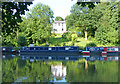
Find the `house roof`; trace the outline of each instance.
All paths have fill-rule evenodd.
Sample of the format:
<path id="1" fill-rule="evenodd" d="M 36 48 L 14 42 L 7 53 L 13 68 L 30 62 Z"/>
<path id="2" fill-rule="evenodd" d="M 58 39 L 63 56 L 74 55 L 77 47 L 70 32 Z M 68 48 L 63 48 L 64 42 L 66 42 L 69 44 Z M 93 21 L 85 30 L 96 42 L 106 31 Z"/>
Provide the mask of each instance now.
<path id="1" fill-rule="evenodd" d="M 64 21 L 54 21 L 54 23 L 67 23 Z"/>

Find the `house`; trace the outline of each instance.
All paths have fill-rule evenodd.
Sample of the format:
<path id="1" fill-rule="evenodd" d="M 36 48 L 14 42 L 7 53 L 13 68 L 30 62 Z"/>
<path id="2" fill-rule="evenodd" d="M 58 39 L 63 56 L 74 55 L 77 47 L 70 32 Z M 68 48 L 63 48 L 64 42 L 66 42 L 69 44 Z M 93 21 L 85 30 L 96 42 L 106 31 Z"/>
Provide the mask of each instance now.
<path id="1" fill-rule="evenodd" d="M 56 33 L 61 34 L 65 32 L 66 32 L 66 22 L 64 21 L 54 21 L 53 25 L 51 26 L 53 27 L 51 33 Z"/>

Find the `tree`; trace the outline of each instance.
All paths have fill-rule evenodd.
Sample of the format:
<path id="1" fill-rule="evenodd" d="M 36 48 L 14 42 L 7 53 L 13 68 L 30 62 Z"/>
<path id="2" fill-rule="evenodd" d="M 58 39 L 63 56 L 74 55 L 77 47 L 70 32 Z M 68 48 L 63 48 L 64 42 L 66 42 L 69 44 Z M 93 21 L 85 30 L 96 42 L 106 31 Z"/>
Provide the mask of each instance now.
<path id="1" fill-rule="evenodd" d="M 91 22 L 90 18 L 91 20 L 91 15 L 90 14 L 92 13 L 89 13 L 90 9 L 86 6 L 87 7 L 83 7 L 80 5 L 75 4 L 75 5 L 72 6 L 71 12 L 72 14 L 68 17 L 67 15 L 66 19 L 67 25 L 72 26 L 72 29 L 82 31 L 84 30 L 85 38 L 86 41 L 87 39 L 87 33 L 88 29 L 92 28 L 91 27 Z"/>
<path id="2" fill-rule="evenodd" d="M 18 35 L 16 35 L 19 27 L 18 26 L 18 22 L 22 22 L 21 15 L 25 14 L 25 11 L 29 11 L 28 10 L 27 6 L 33 3 L 31 2 L 2 2 L 2 37 L 4 37 L 3 41 L 4 43 L 3 44 L 5 45 L 11 43 L 9 44 L 15 45 L 15 42 L 16 38 L 14 38 Z M 8 41 L 7 39 L 8 37 L 12 39 Z"/>
<path id="3" fill-rule="evenodd" d="M 26 17 L 25 19 L 24 17 L 24 21 L 20 24 L 21 32 L 23 32 L 28 41 L 29 45 L 31 43 L 33 43 L 37 45 L 39 45 L 41 43 L 48 41 L 49 37 L 51 34 L 52 26 L 51 28 L 52 23 L 50 19 L 54 18 L 53 17 L 53 12 L 50 8 L 50 7 L 41 3 L 39 3 L 35 5 L 28 13 Z"/>
<path id="4" fill-rule="evenodd" d="M 55 18 L 55 21 L 64 21 L 64 19 L 62 17 L 58 16 Z"/>
<path id="5" fill-rule="evenodd" d="M 118 18 L 118 14 L 117 16 L 118 10 L 117 12 L 118 8 L 118 3 L 116 2 L 112 3 L 104 3 L 100 4 L 101 6 L 105 8 L 102 12 L 103 14 L 103 15 L 100 20 L 99 23 L 98 29 L 97 30 L 95 34 L 95 37 L 98 42 L 102 44 L 112 43 L 113 44 L 117 44 L 119 39 L 118 36 L 118 22 L 119 24 Z M 117 13 L 112 13 L 115 12 Z"/>

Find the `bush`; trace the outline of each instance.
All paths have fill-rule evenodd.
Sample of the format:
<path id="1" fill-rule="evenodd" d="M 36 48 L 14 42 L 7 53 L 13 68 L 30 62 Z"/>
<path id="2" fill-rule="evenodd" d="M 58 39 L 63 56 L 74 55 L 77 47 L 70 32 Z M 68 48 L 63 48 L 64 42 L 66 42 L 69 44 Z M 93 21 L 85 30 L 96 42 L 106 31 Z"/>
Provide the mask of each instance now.
<path id="1" fill-rule="evenodd" d="M 72 41 L 76 42 L 78 37 L 77 34 L 72 34 Z"/>
<path id="2" fill-rule="evenodd" d="M 91 35 L 90 37 L 89 35 L 88 40 L 92 40 L 93 42 L 94 39 Z"/>
<path id="3" fill-rule="evenodd" d="M 84 50 L 84 47 L 83 46 L 79 46 L 79 50 Z"/>
<path id="4" fill-rule="evenodd" d="M 62 37 L 63 38 L 68 40 L 69 42 L 71 39 L 71 33 L 67 32 L 63 34 Z"/>
<path id="5" fill-rule="evenodd" d="M 25 37 L 23 35 L 19 35 L 17 41 L 18 46 L 26 46 L 27 45 L 27 41 Z"/>
<path id="6" fill-rule="evenodd" d="M 89 42 L 91 43 L 86 44 L 86 47 L 96 47 L 97 45 L 93 42 Z"/>
<path id="7" fill-rule="evenodd" d="M 57 35 L 54 33 L 53 32 L 51 36 L 54 37 Z"/>

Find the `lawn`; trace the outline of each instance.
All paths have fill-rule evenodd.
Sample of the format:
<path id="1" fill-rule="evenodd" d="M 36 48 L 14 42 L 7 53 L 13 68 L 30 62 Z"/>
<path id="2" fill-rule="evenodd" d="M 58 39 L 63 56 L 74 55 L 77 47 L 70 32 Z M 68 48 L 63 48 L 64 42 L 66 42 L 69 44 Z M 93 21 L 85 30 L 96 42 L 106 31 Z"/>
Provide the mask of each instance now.
<path id="1" fill-rule="evenodd" d="M 49 40 L 50 47 L 51 46 L 56 46 L 58 43 L 58 46 L 63 46 L 64 42 L 65 44 L 65 46 L 72 46 L 73 41 L 72 43 L 72 41 L 68 41 L 65 39 L 61 37 L 63 36 L 59 34 L 54 37 L 51 37 Z M 74 41 L 74 46 L 78 46 L 85 47 L 86 45 L 87 44 L 93 41 L 87 40 L 87 41 L 83 38 L 78 37 L 77 41 L 75 43 Z"/>
<path id="2" fill-rule="evenodd" d="M 62 35 L 58 34 L 55 36 L 51 36 L 49 39 L 48 43 L 50 47 L 57 46 L 78 46 L 81 48 L 79 49 L 84 49 L 85 48 L 87 44 L 92 43 L 93 43 L 98 47 L 103 47 L 110 46 L 114 46 L 116 45 L 112 45 L 108 44 L 104 45 L 98 43 L 94 40 L 84 40 L 86 39 L 82 37 L 78 37 L 76 43 L 75 41 L 73 45 L 73 43 L 70 39 L 69 41 L 63 38 L 62 39 Z M 39 46 L 44 46 L 45 44 L 46 43 L 42 44 Z"/>

